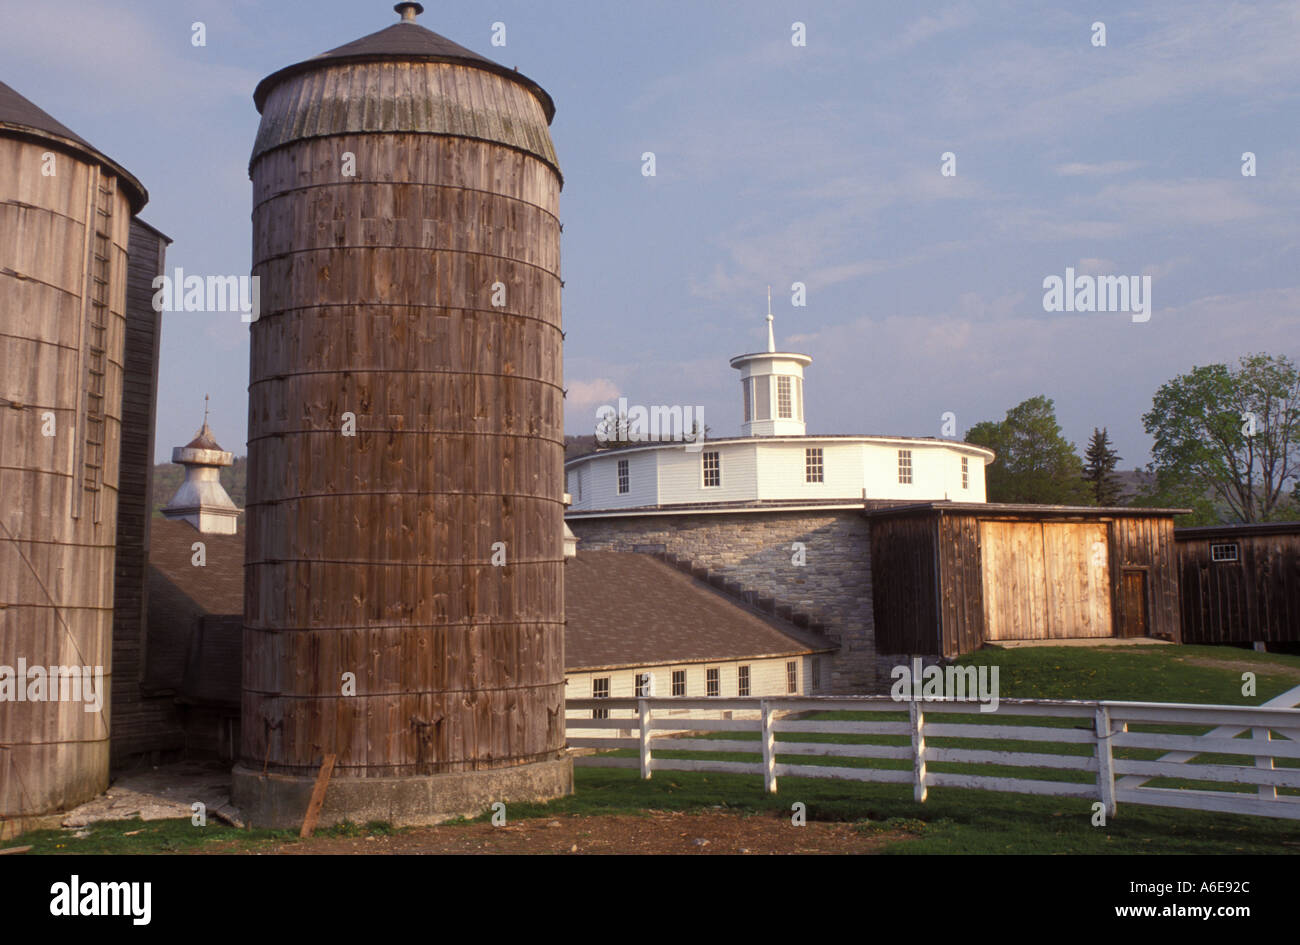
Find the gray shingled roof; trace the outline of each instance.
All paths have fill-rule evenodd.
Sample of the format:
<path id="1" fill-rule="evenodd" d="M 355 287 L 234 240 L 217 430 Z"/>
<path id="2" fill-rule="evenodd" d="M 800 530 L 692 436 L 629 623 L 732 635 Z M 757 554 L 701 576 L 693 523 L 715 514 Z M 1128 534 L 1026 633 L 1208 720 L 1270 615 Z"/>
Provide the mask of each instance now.
<path id="1" fill-rule="evenodd" d="M 704 583 L 651 556 L 633 553 L 581 550 L 565 564 L 565 667 L 569 670 L 798 655 L 835 649 L 835 644 L 819 634 L 773 618 L 725 596 Z"/>

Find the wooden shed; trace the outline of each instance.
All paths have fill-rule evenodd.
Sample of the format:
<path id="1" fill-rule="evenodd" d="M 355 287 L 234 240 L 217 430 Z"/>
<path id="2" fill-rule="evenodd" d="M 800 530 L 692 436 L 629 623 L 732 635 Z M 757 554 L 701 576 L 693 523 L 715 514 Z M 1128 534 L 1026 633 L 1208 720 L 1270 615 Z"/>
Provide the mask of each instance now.
<path id="1" fill-rule="evenodd" d="M 563 435 L 559 194 L 562 182 L 549 129 L 554 104 L 536 83 L 416 24 L 419 3 L 398 3 L 402 22 L 264 78 L 253 95 L 262 117 L 250 164 L 253 193 L 253 273 L 262 287 L 262 315 L 251 325 L 246 579 L 241 752 L 234 796 L 252 824 L 283 827 L 299 822 L 323 756 L 337 755 L 322 821 L 379 819 L 412 824 L 483 809 L 493 801 L 534 800 L 571 791 L 571 764 L 563 753 Z"/>
<path id="2" fill-rule="evenodd" d="M 866 511 L 870 521 L 873 610 L 877 652 L 952 657 L 978 648 L 986 642 L 1148 636 L 1174 640 L 1179 638 L 1178 576 L 1173 545 L 1173 516 L 1181 510 L 935 502 Z"/>
<path id="3" fill-rule="evenodd" d="M 1188 643 L 1300 643 L 1300 521 L 1243 525 L 1179 528 L 1174 534 L 1180 570 L 1183 640 Z"/>
<path id="4" fill-rule="evenodd" d="M 127 253 L 131 220 L 148 199 L 143 187 L 130 173 L 7 85 L 0 87 L 0 286 L 0 616 L 0 817 L 18 817 L 66 808 L 94 796 L 108 785 L 110 704 L 101 687 L 111 685 L 111 641 L 126 324 Z M 96 673 L 100 678 L 98 705 L 82 698 Z"/>

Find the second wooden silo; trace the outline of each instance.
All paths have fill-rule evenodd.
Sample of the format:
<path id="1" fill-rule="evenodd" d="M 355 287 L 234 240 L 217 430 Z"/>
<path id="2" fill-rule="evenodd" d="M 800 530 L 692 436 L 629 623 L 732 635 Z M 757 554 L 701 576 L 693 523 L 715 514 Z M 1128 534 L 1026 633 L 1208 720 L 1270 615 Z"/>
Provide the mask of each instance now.
<path id="1" fill-rule="evenodd" d="M 290 826 L 300 822 L 323 757 L 336 756 L 321 821 L 428 822 L 506 801 L 554 797 L 571 791 L 571 767 L 563 752 L 563 457 L 558 196 L 562 182 L 549 132 L 553 103 L 537 84 L 414 23 L 421 5 L 403 2 L 401 23 L 268 76 L 254 93 L 262 118 L 252 157 L 254 276 L 260 279 L 261 313 L 251 326 L 246 584 L 241 763 L 235 768 L 235 800 L 252 824 Z"/>

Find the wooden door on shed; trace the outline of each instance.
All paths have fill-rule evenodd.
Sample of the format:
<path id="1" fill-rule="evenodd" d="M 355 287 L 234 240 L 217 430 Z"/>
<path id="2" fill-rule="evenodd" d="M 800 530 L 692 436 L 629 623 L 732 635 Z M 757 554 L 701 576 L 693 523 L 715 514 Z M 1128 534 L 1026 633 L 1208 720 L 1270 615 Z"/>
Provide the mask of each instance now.
<path id="1" fill-rule="evenodd" d="M 1117 635 L 1126 638 L 1147 636 L 1149 632 L 1147 581 L 1146 571 L 1141 570 L 1123 570 L 1121 577 L 1122 619 Z"/>
<path id="2" fill-rule="evenodd" d="M 1100 523 L 1033 522 L 989 522 L 980 522 L 986 640 L 1033 640 L 1107 637 L 1112 636 L 1111 597 L 1106 526 Z"/>
<path id="3" fill-rule="evenodd" d="M 1042 528 L 1039 523 L 985 521 L 980 523 L 980 538 L 983 567 L 982 581 L 985 606 L 985 639 L 990 641 L 1039 639 L 1046 638 L 1046 588 L 1044 573 Z"/>
<path id="4" fill-rule="evenodd" d="M 1045 572 L 1048 610 L 1046 621 L 1049 639 L 1110 637 L 1112 633 L 1111 598 L 1106 525 L 1099 523 L 1044 522 L 1043 527 Z"/>

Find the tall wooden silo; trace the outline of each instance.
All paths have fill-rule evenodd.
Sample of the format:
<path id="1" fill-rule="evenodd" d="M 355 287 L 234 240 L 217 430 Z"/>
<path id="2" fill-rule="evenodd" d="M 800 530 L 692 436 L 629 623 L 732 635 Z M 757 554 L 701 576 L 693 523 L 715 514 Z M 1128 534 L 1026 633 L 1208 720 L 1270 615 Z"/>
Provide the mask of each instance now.
<path id="1" fill-rule="evenodd" d="M 400 23 L 268 76 L 254 92 L 262 117 L 249 168 L 254 190 L 253 274 L 260 279 L 261 314 L 251 325 L 246 581 L 241 762 L 234 771 L 235 801 L 250 823 L 287 827 L 300 823 L 324 756 L 337 755 L 321 821 L 429 822 L 503 801 L 548 798 L 571 792 L 571 766 L 563 751 L 563 450 L 558 197 L 562 182 L 549 130 L 554 104 L 537 84 L 414 23 L 420 4 L 400 3 Z"/>
<path id="2" fill-rule="evenodd" d="M 66 808 L 102 792 L 109 780 L 109 700 L 119 448 L 121 428 L 127 251 L 131 218 L 148 200 L 144 188 L 131 174 L 8 86 L 0 83 L 0 280 L 0 606 L 0 817 L 11 819 Z"/>

